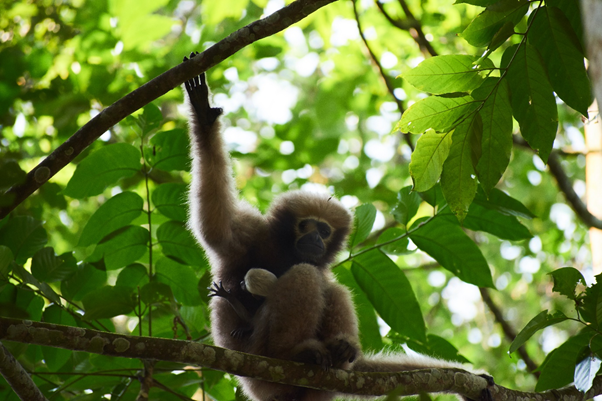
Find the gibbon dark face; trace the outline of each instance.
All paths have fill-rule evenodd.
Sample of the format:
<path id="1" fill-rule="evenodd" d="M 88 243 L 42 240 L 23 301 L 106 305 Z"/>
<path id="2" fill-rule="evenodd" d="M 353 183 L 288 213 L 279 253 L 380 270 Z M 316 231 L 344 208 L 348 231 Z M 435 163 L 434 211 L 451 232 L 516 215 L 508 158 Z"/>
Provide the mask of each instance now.
<path id="1" fill-rule="evenodd" d="M 328 223 L 312 218 L 304 218 L 299 221 L 296 228 L 297 234 L 295 246 L 295 250 L 300 256 L 304 260 L 313 262 L 318 260 L 323 257 L 326 252 L 328 242 L 332 233 L 332 229 Z"/>

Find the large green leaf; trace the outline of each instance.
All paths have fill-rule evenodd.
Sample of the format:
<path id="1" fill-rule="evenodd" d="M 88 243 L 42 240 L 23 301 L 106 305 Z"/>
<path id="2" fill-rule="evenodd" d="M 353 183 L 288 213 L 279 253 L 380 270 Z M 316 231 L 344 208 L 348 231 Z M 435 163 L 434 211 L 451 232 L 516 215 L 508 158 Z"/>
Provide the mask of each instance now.
<path id="1" fill-rule="evenodd" d="M 499 182 L 509 163 L 513 143 L 512 134 L 512 111 L 507 83 L 506 79 L 488 78 L 481 87 L 471 93 L 475 99 L 486 101 L 479 113 L 482 123 L 481 156 L 476 167 L 477 175 L 484 190 L 487 194 Z"/>
<path id="2" fill-rule="evenodd" d="M 98 261 L 104 257 L 104 261 L 107 270 L 112 270 L 121 268 L 135 261 L 144 255 L 148 248 L 149 236 L 148 230 L 142 227 L 136 226 L 129 226 L 120 231 L 113 236 L 97 245 L 93 254 L 86 261 L 93 262 Z"/>
<path id="3" fill-rule="evenodd" d="M 377 244 L 381 245 L 380 250 L 389 255 L 401 255 L 411 253 L 408 249 L 409 239 L 407 235 L 407 231 L 401 228 L 394 227 L 386 229 L 379 237 Z"/>
<path id="4" fill-rule="evenodd" d="M 153 147 L 153 153 L 147 156 L 150 164 L 155 168 L 168 171 L 173 170 L 181 170 L 190 171 L 189 143 L 189 139 L 185 130 L 181 129 L 174 129 L 172 130 L 158 133 L 151 138 L 150 143 Z"/>
<path id="5" fill-rule="evenodd" d="M 125 177 L 129 177 L 140 171 L 141 165 L 140 161 L 141 157 L 140 151 L 132 145 L 124 143 L 115 143 L 99 149 L 89 155 L 79 163 L 72 177 L 64 191 L 65 195 L 75 198 L 83 198 L 100 194 L 108 187 L 114 184 L 120 179 Z"/>
<path id="6" fill-rule="evenodd" d="M 395 217 L 396 221 L 405 226 L 416 214 L 422 201 L 421 197 L 418 193 L 413 191 L 411 185 L 403 188 L 398 192 L 397 199 L 398 201 L 390 213 Z"/>
<path id="7" fill-rule="evenodd" d="M 427 340 L 426 344 L 420 343 L 413 341 L 407 341 L 408 347 L 417 352 L 430 356 L 439 358 L 450 361 L 464 363 L 469 363 L 469 361 L 463 356 L 459 354 L 458 349 L 447 340 L 441 337 L 430 334 L 427 336 Z"/>
<path id="8" fill-rule="evenodd" d="M 169 285 L 177 301 L 186 306 L 196 306 L 201 305 L 202 301 L 197 287 L 198 279 L 194 270 L 188 266 L 182 265 L 169 258 L 161 258 L 156 263 L 155 269 L 157 274 L 157 279 L 162 283 Z"/>
<path id="9" fill-rule="evenodd" d="M 60 256 L 56 256 L 52 247 L 46 247 L 35 253 L 33 257 L 31 265 L 31 272 L 40 282 L 53 282 L 63 280 L 71 276 L 77 269 L 77 262 L 71 251 Z"/>
<path id="10" fill-rule="evenodd" d="M 160 226 L 157 230 L 157 238 L 163 250 L 163 254 L 181 263 L 196 267 L 205 266 L 204 254 L 183 223 L 175 221 L 168 221 Z"/>
<path id="11" fill-rule="evenodd" d="M 111 318 L 118 315 L 127 314 L 133 311 L 137 304 L 131 288 L 120 286 L 105 286 L 87 294 L 82 300 L 85 312 L 84 318 L 88 320 L 107 318 Z"/>
<path id="12" fill-rule="evenodd" d="M 187 221 L 186 196 L 186 185 L 178 183 L 168 183 L 158 186 L 152 193 L 152 199 L 154 206 L 158 209 L 160 213 L 171 219 L 183 222 Z"/>
<path id="13" fill-rule="evenodd" d="M 462 35 L 469 44 L 478 47 L 486 46 L 493 38 L 496 33 L 508 22 L 516 25 L 526 13 L 529 7 L 529 0 L 503 0 L 491 5 L 476 18 L 472 21 L 468 27 L 463 31 Z"/>
<path id="14" fill-rule="evenodd" d="M 452 134 L 452 143 L 449 154 L 443 166 L 443 170 L 441 178 L 441 187 L 446 200 L 451 210 L 458 218 L 462 222 L 468 211 L 468 208 L 475 196 L 477 189 L 477 185 L 474 168 L 477 162 L 480 157 L 481 147 L 482 123 L 479 115 L 475 114 L 470 117 L 459 125 Z"/>
<path id="15" fill-rule="evenodd" d="M 532 238 L 532 235 L 526 226 L 520 223 L 516 217 L 504 214 L 494 209 L 489 209 L 477 202 L 473 202 L 470 207 L 468 214 L 462 223 L 464 227 L 476 231 L 483 231 L 496 236 L 501 239 L 515 241 Z"/>
<path id="16" fill-rule="evenodd" d="M 493 287 L 493 281 L 489 267 L 479 248 L 464 232 L 459 225 L 452 223 L 441 217 L 436 217 L 425 224 L 419 220 L 415 223 L 410 235 L 411 239 L 417 247 L 432 257 L 443 267 L 464 281 L 482 287 Z"/>
<path id="17" fill-rule="evenodd" d="M 41 348 L 46 364 L 50 370 L 56 372 L 72 357 L 72 351 L 66 349 L 62 349 L 46 346 L 41 346 Z M 77 326 L 75 319 L 67 311 L 54 304 L 49 306 L 44 310 L 43 317 L 43 322 L 69 326 Z"/>
<path id="18" fill-rule="evenodd" d="M 139 263 L 134 263 L 124 268 L 119 274 L 116 281 L 115 285 L 120 286 L 124 286 L 132 288 L 136 289 L 135 288 L 143 286 L 149 282 L 149 277 L 147 269 L 143 265 Z"/>
<path id="19" fill-rule="evenodd" d="M 471 96 L 453 97 L 445 97 L 431 96 L 415 103 L 405 111 L 400 121 L 395 128 L 401 131 L 418 134 L 422 133 L 429 129 L 433 129 L 439 132 L 443 132 L 452 130 L 454 126 L 458 124 L 461 119 L 478 108 L 479 104 Z"/>
<path id="20" fill-rule="evenodd" d="M 507 78 L 511 95 L 511 102 L 514 116 L 520 125 L 521 134 L 533 149 L 537 150 L 542 160 L 546 162 L 553 145 L 557 130 L 558 118 L 556 103 L 552 88 L 549 82 L 538 51 L 532 45 L 524 44 L 509 47 L 504 53 L 502 60 L 502 67 L 507 68 Z"/>
<path id="21" fill-rule="evenodd" d="M 440 94 L 471 91 L 479 87 L 483 81 L 484 77 L 488 75 L 494 67 L 493 63 L 487 58 L 483 59 L 480 65 L 474 65 L 480 58 L 466 55 L 444 55 L 426 59 L 416 67 L 402 75 L 402 77 L 419 90 L 435 94 Z"/>
<path id="22" fill-rule="evenodd" d="M 372 250 L 354 258 L 351 270 L 356 281 L 379 314 L 394 331 L 425 343 L 426 335 L 424 320 L 414 293 L 410 284 L 403 272 L 388 257 L 378 250 Z"/>
<path id="23" fill-rule="evenodd" d="M 135 219 L 141 214 L 144 201 L 138 194 L 131 192 L 123 192 L 111 198 L 98 208 L 95 213 L 91 216 L 83 230 L 79 242 L 79 246 L 86 246 L 100 242 L 105 236 L 118 229 L 128 224 Z"/>
<path id="24" fill-rule="evenodd" d="M 0 245 L 5 245 L 11 250 L 17 264 L 24 264 L 27 260 L 30 257 L 47 243 L 47 234 L 40 221 L 28 216 L 15 216 L 10 218 L 6 224 L 0 228 Z"/>
<path id="25" fill-rule="evenodd" d="M 438 133 L 433 130 L 429 130 L 418 139 L 415 151 L 412 154 L 409 170 L 414 184 L 414 190 L 418 192 L 425 192 L 434 186 L 437 182 L 441 174 L 445 160 L 448 156 L 452 141 L 452 133 Z"/>
<path id="26" fill-rule="evenodd" d="M 10 248 L 4 245 L 0 245 L 0 279 L 6 279 L 10 271 L 10 263 L 13 262 L 14 258 L 13 254 Z"/>
<path id="27" fill-rule="evenodd" d="M 530 211 L 519 201 L 513 198 L 501 190 L 493 188 L 487 197 L 484 192 L 479 189 L 477 193 L 477 197 L 475 199 L 475 203 L 477 203 L 488 209 L 499 211 L 503 214 L 530 219 L 535 218 L 535 215 Z"/>
<path id="28" fill-rule="evenodd" d="M 365 240 L 369 235 L 373 227 L 376 216 L 376 208 L 371 204 L 364 204 L 355 208 L 354 221 L 354 232 L 349 239 L 351 239 L 350 246 L 352 248 Z"/>
<path id="29" fill-rule="evenodd" d="M 564 321 L 570 319 L 561 312 L 556 312 L 553 314 L 548 314 L 548 310 L 544 310 L 530 321 L 519 333 L 513 341 L 509 349 L 510 355 L 514 352 L 534 335 L 538 331 L 547 327 Z"/>
<path id="30" fill-rule="evenodd" d="M 336 266 L 333 270 L 338 282 L 353 290 L 352 297 L 359 323 L 359 335 L 363 351 L 380 351 L 383 347 L 383 342 L 380 334 L 378 320 L 374 309 L 367 296 L 358 285 L 351 272 L 348 267 Z"/>
<path id="31" fill-rule="evenodd" d="M 591 85 L 585 67 L 584 58 L 579 40 L 567 18 L 560 9 L 553 7 L 541 7 L 535 15 L 528 37 L 531 44 L 539 51 L 546 65 L 549 79 L 555 92 L 565 103 L 585 116 L 588 116 L 587 111 L 592 101 Z"/>
<path id="32" fill-rule="evenodd" d="M 577 298 L 576 288 L 580 281 L 583 286 L 587 285 L 582 273 L 577 269 L 570 267 L 566 267 L 555 270 L 549 274 L 553 277 L 554 283 L 553 291 L 557 292 L 573 300 Z"/>
<path id="33" fill-rule="evenodd" d="M 539 392 L 551 389 L 557 389 L 573 382 L 576 363 L 576 358 L 581 350 L 587 347 L 593 335 L 593 331 L 585 330 L 579 334 L 570 338 L 560 346 L 548 354 L 543 362 L 538 369 L 540 371 L 540 375 L 534 391 Z"/>
<path id="34" fill-rule="evenodd" d="M 61 282 L 61 291 L 64 296 L 70 300 L 75 301 L 81 301 L 86 294 L 104 285 L 107 280 L 107 275 L 106 271 L 99 270 L 89 263 L 81 263 L 74 275 L 64 281 Z"/>
<path id="35" fill-rule="evenodd" d="M 565 16 L 569 21 L 571 25 L 573 31 L 576 35 L 579 40 L 580 46 L 582 51 L 584 49 L 583 30 L 582 14 L 580 8 L 580 2 L 561 0 L 546 0 L 545 4 L 550 8 L 555 7 L 559 8 Z"/>

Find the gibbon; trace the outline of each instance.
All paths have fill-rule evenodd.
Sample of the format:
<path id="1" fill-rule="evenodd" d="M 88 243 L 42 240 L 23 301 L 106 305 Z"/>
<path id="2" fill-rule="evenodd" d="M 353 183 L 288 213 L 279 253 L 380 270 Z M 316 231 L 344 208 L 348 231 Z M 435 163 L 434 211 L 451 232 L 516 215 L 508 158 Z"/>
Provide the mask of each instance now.
<path id="1" fill-rule="evenodd" d="M 430 368 L 456 368 L 462 365 L 423 356 L 363 356 L 359 342 L 357 319 L 350 291 L 335 280 L 329 268 L 344 246 L 352 225 L 352 216 L 337 199 L 300 191 L 290 191 L 276 198 L 265 215 L 238 197 L 234 184 L 230 159 L 221 137 L 219 117 L 223 109 L 211 107 L 205 73 L 184 83 L 191 112 L 189 118 L 192 164 L 192 181 L 189 193 L 189 226 L 209 258 L 214 282 L 213 297 L 210 302 L 212 336 L 217 346 L 249 353 L 337 368 L 385 372 Z M 333 393 L 239 377 L 244 393 L 254 400 L 329 400 L 335 397 Z"/>

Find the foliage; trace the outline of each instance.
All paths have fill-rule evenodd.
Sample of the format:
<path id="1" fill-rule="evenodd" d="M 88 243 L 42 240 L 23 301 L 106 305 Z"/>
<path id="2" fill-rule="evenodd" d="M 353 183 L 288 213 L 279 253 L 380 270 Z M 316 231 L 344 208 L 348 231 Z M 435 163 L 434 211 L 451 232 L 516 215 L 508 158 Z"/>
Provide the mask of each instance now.
<path id="1" fill-rule="evenodd" d="M 333 268 L 338 280 L 353 290 L 364 349 L 407 349 L 487 368 L 501 385 L 524 390 L 558 388 L 572 381 L 586 391 L 600 366 L 600 286 L 590 285 L 593 276 L 564 266 L 589 267 L 585 226 L 578 226 L 570 209 L 557 198 L 558 190 L 543 166 L 554 149 L 580 142 L 580 119 L 592 100 L 585 68 L 579 10 L 574 0 L 458 0 L 408 1 L 426 37 L 444 55 L 426 58 L 408 32 L 391 22 L 411 19 L 399 4 L 359 4 L 363 29 L 387 79 L 402 75 L 390 94 L 364 53 L 350 3 L 334 3 L 282 33 L 253 44 L 207 73 L 216 103 L 225 108 L 224 137 L 236 160 L 237 185 L 242 197 L 264 210 L 275 194 L 294 188 L 330 190 L 355 211 L 355 227 L 347 252 Z M 210 338 L 206 288 L 211 282 L 207 260 L 187 229 L 186 187 L 191 177 L 181 91 L 175 90 L 121 122 L 0 223 L 0 315 L 117 332 L 204 341 Z M 200 51 L 280 5 L 276 0 L 234 0 L 200 3 L 158 0 L 150 2 L 20 2 L 0 4 L 0 129 L 0 191 L 20 182 L 31 168 L 103 108 L 177 63 L 192 50 Z M 141 362 L 36 346 L 7 344 L 49 399 L 135 399 Z M 158 362 L 154 374 L 164 387 L 151 389 L 151 399 L 203 397 L 225 400 L 237 398 L 234 379 L 226 374 Z M 513 343 L 478 300 L 478 287 L 491 287 L 510 324 L 523 329 Z M 540 380 L 529 374 L 516 352 L 522 344 L 540 365 Z M 583 156 L 562 162 L 569 176 L 583 183 Z M 536 152 L 512 146 L 517 131 Z M 2 380 L 0 394 L 5 400 L 16 397 Z M 573 302 L 578 312 L 574 319 L 564 314 Z M 399 131 L 415 135 L 408 145 Z M 569 299 L 552 298 L 552 288 Z M 542 328 L 544 337 L 528 341 Z"/>

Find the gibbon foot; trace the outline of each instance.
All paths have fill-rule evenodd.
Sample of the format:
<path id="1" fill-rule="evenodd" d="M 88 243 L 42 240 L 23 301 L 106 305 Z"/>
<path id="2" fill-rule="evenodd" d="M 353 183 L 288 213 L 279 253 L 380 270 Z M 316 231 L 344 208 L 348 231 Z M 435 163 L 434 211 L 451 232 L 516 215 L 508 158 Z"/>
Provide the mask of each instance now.
<path id="1" fill-rule="evenodd" d="M 203 126 L 210 126 L 214 124 L 217 119 L 223 112 L 222 108 L 214 108 L 210 106 L 209 99 L 209 89 L 206 83 L 206 75 L 204 71 L 198 76 L 191 79 L 185 82 L 185 87 L 189 97 L 190 102 L 196 113 L 199 124 Z M 191 58 L 199 54 L 197 52 L 191 52 L 190 57 Z M 191 59 L 184 56 L 183 63 Z"/>
<path id="2" fill-rule="evenodd" d="M 299 352 L 293 356 L 292 361 L 314 364 L 319 365 L 325 370 L 332 367 L 332 359 L 328 351 L 309 347 Z"/>
<path id="3" fill-rule="evenodd" d="M 357 355 L 357 348 L 355 347 L 346 340 L 341 338 L 338 338 L 326 343 L 326 347 L 330 353 L 332 361 L 332 365 L 335 367 L 338 367 L 347 362 L 351 363 L 354 361 Z"/>

